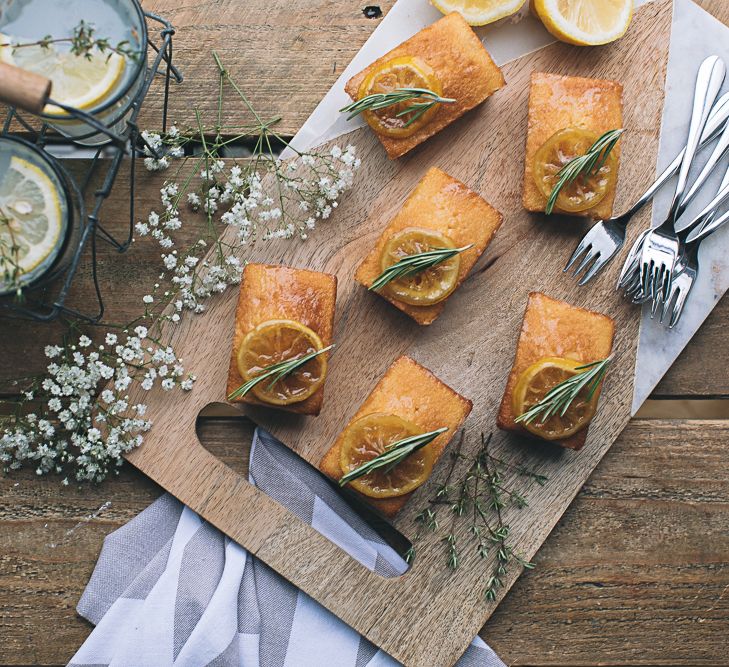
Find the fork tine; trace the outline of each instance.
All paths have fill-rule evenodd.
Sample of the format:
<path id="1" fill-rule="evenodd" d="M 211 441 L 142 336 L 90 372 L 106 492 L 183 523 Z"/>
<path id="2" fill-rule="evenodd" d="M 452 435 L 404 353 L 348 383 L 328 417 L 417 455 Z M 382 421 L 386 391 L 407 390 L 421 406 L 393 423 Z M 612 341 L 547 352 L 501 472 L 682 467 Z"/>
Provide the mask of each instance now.
<path id="1" fill-rule="evenodd" d="M 573 277 L 575 277 L 583 271 L 595 258 L 595 254 L 590 250 L 585 256 L 581 262 L 578 267 L 573 273 Z"/>
<path id="2" fill-rule="evenodd" d="M 663 324 L 672 321 L 676 306 L 681 293 L 681 289 L 679 285 L 674 285 L 669 296 L 663 304 L 660 320 L 661 324 Z"/>
<path id="3" fill-rule="evenodd" d="M 575 250 L 572 255 L 569 261 L 563 270 L 566 273 L 583 253 L 591 246 L 591 242 L 588 242 L 587 240 L 589 232 L 580 242 Z"/>
<path id="4" fill-rule="evenodd" d="M 602 255 L 596 255 L 595 261 L 579 282 L 578 285 L 583 286 L 587 284 L 591 280 L 606 266 L 607 262 L 603 259 Z"/>
<path id="5" fill-rule="evenodd" d="M 669 325 L 669 329 L 673 329 L 678 323 L 682 315 L 687 298 L 693 285 L 693 281 L 687 290 L 679 292 Z"/>

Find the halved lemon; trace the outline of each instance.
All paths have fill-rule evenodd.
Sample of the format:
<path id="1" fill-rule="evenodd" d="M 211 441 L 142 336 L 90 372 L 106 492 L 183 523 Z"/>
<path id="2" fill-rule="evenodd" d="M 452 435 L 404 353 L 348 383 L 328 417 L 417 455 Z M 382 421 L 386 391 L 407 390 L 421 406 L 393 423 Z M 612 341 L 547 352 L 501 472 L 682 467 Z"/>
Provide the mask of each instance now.
<path id="1" fill-rule="evenodd" d="M 382 94 L 391 93 L 404 88 L 418 88 L 430 90 L 438 96 L 442 96 L 442 84 L 432 67 L 421 58 L 405 56 L 392 59 L 375 68 L 362 82 L 358 91 L 358 100 L 372 94 Z M 417 103 L 430 101 L 430 98 L 413 98 L 406 101 L 377 110 L 367 110 L 362 113 L 365 120 L 376 133 L 395 138 L 402 138 L 410 136 L 428 123 L 437 112 L 440 105 L 436 103 L 423 113 L 416 117 L 417 112 L 402 113 Z"/>
<path id="2" fill-rule="evenodd" d="M 16 280 L 33 271 L 57 249 L 64 224 L 60 196 L 56 185 L 39 167 L 17 156 L 12 156 L 7 170 L 0 180 L 0 241 L 2 247 L 2 262 L 8 273 L 17 273 Z"/>
<path id="3" fill-rule="evenodd" d="M 555 357 L 549 357 L 540 360 L 526 369 L 518 378 L 512 397 L 512 406 L 515 415 L 520 416 L 542 400 L 547 393 L 558 384 L 581 372 L 577 369 L 585 365 L 585 362 Z M 585 387 L 569 407 L 564 415 L 556 414 L 544 421 L 539 417 L 529 423 L 521 422 L 522 426 L 533 434 L 543 439 L 552 441 L 568 438 L 586 427 L 595 415 L 599 396 L 599 390 L 588 400 L 588 387 Z"/>
<path id="4" fill-rule="evenodd" d="M 264 372 L 266 368 L 283 361 L 295 360 L 324 348 L 321 338 L 310 328 L 297 321 L 280 319 L 265 321 L 249 332 L 240 344 L 237 355 L 237 366 L 242 377 L 247 382 Z M 272 383 L 269 379 L 263 380 L 254 386 L 251 391 L 261 401 L 275 405 L 288 405 L 304 401 L 317 391 L 325 379 L 327 368 L 326 353 L 314 358 L 285 377 Z"/>
<path id="5" fill-rule="evenodd" d="M 631 22 L 633 9 L 633 0 L 533 0 L 532 8 L 549 32 L 558 39 L 571 44 L 587 46 L 604 44 L 615 41 L 625 34 Z"/>
<path id="6" fill-rule="evenodd" d="M 460 255 L 456 255 L 436 265 L 412 275 L 392 280 L 383 287 L 392 297 L 404 303 L 421 306 L 431 305 L 446 299 L 457 287 L 460 265 Z M 437 231 L 414 227 L 403 229 L 392 236 L 384 246 L 380 259 L 382 272 L 404 258 L 436 249 L 455 249 L 455 245 L 448 237 Z"/>
<path id="7" fill-rule="evenodd" d="M 454 11 L 459 12 L 468 23 L 473 26 L 482 26 L 514 14 L 520 10 L 526 0 L 431 0 L 432 4 L 444 14 L 447 14 Z"/>
<path id="8" fill-rule="evenodd" d="M 423 430 L 411 422 L 398 416 L 384 413 L 376 413 L 362 417 L 351 424 L 344 432 L 340 452 L 340 465 L 343 475 L 348 473 L 385 452 L 392 444 L 409 437 L 422 434 Z M 350 486 L 366 496 L 374 498 L 387 498 L 405 495 L 422 485 L 430 476 L 436 457 L 432 442 L 410 455 L 392 469 L 381 468 L 349 482 Z"/>
<path id="9" fill-rule="evenodd" d="M 599 134 L 582 128 L 572 127 L 558 131 L 541 146 L 535 154 L 533 161 L 533 175 L 535 183 L 545 198 L 549 198 L 558 180 L 558 175 L 562 168 L 575 158 L 585 155 L 596 141 L 600 138 Z M 562 187 L 556 201 L 555 210 L 571 213 L 583 212 L 594 207 L 602 201 L 616 182 L 618 170 L 618 163 L 616 153 L 611 150 L 604 163 L 597 172 L 586 177 L 581 176 Z"/>
<path id="10" fill-rule="evenodd" d="M 126 64 L 126 58 L 117 52 L 103 52 L 96 48 L 84 55 L 75 55 L 69 51 L 64 51 L 52 44 L 45 48 L 41 45 L 16 47 L 12 45 L 32 43 L 34 41 L 0 35 L 0 61 L 34 72 L 47 78 L 52 81 L 51 97 L 58 102 L 84 110 L 97 106 L 112 94 L 124 71 Z M 44 113 L 52 115 L 67 115 L 65 111 L 56 106 L 46 105 Z"/>

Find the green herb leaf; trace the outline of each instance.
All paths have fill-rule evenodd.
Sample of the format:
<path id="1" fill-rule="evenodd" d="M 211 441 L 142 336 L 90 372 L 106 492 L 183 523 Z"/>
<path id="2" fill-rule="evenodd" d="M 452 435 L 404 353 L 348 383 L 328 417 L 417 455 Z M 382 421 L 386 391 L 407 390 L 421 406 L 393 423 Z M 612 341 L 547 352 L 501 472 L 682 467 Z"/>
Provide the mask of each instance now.
<path id="1" fill-rule="evenodd" d="M 269 388 L 273 387 L 277 382 L 283 379 L 313 359 L 333 349 L 335 344 L 322 349 L 297 358 L 276 363 L 266 367 L 262 373 L 253 378 L 230 394 L 227 400 L 234 400 L 243 396 L 250 392 L 253 388 L 261 382 L 270 378 Z"/>
<path id="2" fill-rule="evenodd" d="M 437 437 L 448 430 L 447 426 L 427 433 L 413 436 L 397 441 L 389 446 L 386 451 L 343 476 L 339 481 L 339 485 L 343 486 L 356 479 L 372 472 L 380 468 L 386 468 L 385 472 L 389 472 L 406 458 L 420 449 L 428 445 Z"/>
<path id="3" fill-rule="evenodd" d="M 405 123 L 404 127 L 408 127 L 418 119 L 429 109 L 438 104 L 445 104 L 456 103 L 455 99 L 441 97 L 436 93 L 428 89 L 420 88 L 403 88 L 387 93 L 377 93 L 368 95 L 342 108 L 340 112 L 349 114 L 346 120 L 350 120 L 365 111 L 374 111 L 418 99 L 395 116 L 400 117 L 413 113 L 412 117 Z"/>
<path id="4" fill-rule="evenodd" d="M 588 401 L 593 397 L 604 377 L 612 361 L 612 356 L 606 359 L 581 366 L 576 369 L 582 371 L 555 386 L 536 404 L 526 412 L 515 419 L 516 423 L 531 423 L 540 416 L 544 422 L 556 414 L 563 416 L 567 411 L 572 403 L 586 386 L 588 390 L 587 397 Z"/>
<path id="5" fill-rule="evenodd" d="M 450 249 L 448 248 L 436 248 L 430 251 L 408 256 L 405 257 L 383 271 L 373 282 L 368 290 L 375 291 L 380 289 L 393 280 L 414 275 L 439 264 L 473 247 L 473 243 L 461 248 Z"/>
<path id="6" fill-rule="evenodd" d="M 576 157 L 566 164 L 557 174 L 557 182 L 549 197 L 545 210 L 546 215 L 550 215 L 553 211 L 560 193 L 562 189 L 582 176 L 586 177 L 597 173 L 604 165 L 610 153 L 615 147 L 624 132 L 623 128 L 604 133 L 590 148 L 585 155 Z"/>

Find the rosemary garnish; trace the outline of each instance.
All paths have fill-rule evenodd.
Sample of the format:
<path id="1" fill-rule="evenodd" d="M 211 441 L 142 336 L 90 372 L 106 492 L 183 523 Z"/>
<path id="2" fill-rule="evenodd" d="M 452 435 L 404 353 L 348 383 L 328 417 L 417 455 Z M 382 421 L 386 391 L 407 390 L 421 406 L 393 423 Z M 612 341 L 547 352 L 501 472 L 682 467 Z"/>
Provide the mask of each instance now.
<path id="1" fill-rule="evenodd" d="M 50 34 L 36 41 L 16 44 L 0 44 L 0 48 L 10 46 L 15 49 L 37 46 L 48 50 L 53 44 L 70 43 L 70 51 L 73 55 L 82 56 L 90 60 L 92 56 L 92 51 L 97 50 L 102 53 L 109 52 L 108 58 L 113 53 L 136 60 L 140 56 L 139 51 L 134 49 L 128 40 L 123 40 L 112 46 L 110 39 L 95 36 L 96 28 L 82 19 L 73 29 L 72 36 L 55 38 Z"/>
<path id="2" fill-rule="evenodd" d="M 462 431 L 457 450 L 452 455 L 452 463 L 445 481 L 439 488 L 427 507 L 414 517 L 418 528 L 413 542 L 417 542 L 426 533 L 436 534 L 440 529 L 439 512 L 447 509 L 451 518 L 449 530 L 440 540 L 445 548 L 445 566 L 454 570 L 460 566 L 463 555 L 468 555 L 466 548 L 474 548 L 478 558 L 485 560 L 493 557 L 492 569 L 485 586 L 483 594 L 487 600 L 494 601 L 500 588 L 505 585 L 505 576 L 511 563 L 515 562 L 529 570 L 535 566 L 511 547 L 508 543 L 511 531 L 502 516 L 502 510 L 510 506 L 520 509 L 527 506 L 527 501 L 523 493 L 516 491 L 512 486 L 515 478 L 523 478 L 543 486 L 548 481 L 545 476 L 529 470 L 522 464 L 516 464 L 505 461 L 490 452 L 491 436 L 486 437 L 481 433 L 481 447 L 473 458 L 462 454 L 464 435 Z M 458 482 L 451 482 L 456 468 L 462 461 L 467 464 L 466 472 Z M 466 547 L 459 542 L 459 534 L 463 538 L 464 528 L 458 529 L 458 524 L 462 519 L 468 522 L 467 532 L 469 539 Z M 412 563 L 416 555 L 416 548 L 414 543 L 405 554 L 405 561 Z"/>
<path id="3" fill-rule="evenodd" d="M 429 444 L 437 437 L 448 430 L 447 426 L 427 433 L 409 437 L 395 442 L 388 446 L 387 450 L 381 454 L 344 475 L 339 481 L 339 485 L 343 486 L 356 479 L 372 472 L 380 468 L 384 468 L 387 474 L 409 456 Z"/>
<path id="4" fill-rule="evenodd" d="M 549 197 L 545 210 L 546 215 L 550 215 L 553 211 L 560 193 L 563 188 L 581 176 L 587 177 L 597 173 L 604 165 L 610 153 L 614 148 L 624 132 L 623 128 L 607 132 L 597 139 L 584 155 L 576 157 L 567 163 L 557 174 L 557 182 Z"/>
<path id="5" fill-rule="evenodd" d="M 277 383 L 316 357 L 334 348 L 335 343 L 325 348 L 294 359 L 286 360 L 271 365 L 264 368 L 262 373 L 253 378 L 234 391 L 228 396 L 228 400 L 234 400 L 246 395 L 249 392 L 258 384 L 264 380 L 271 378 L 269 389 Z"/>
<path id="6" fill-rule="evenodd" d="M 451 249 L 447 248 L 438 248 L 425 252 L 407 256 L 397 262 L 383 271 L 373 282 L 368 290 L 374 291 L 380 289 L 393 280 L 410 276 L 419 273 L 437 265 L 473 247 L 473 243 L 463 247 Z"/>
<path id="7" fill-rule="evenodd" d="M 549 418 L 557 414 L 564 416 L 572 403 L 584 388 L 588 388 L 586 400 L 590 401 L 600 385 L 612 361 L 612 356 L 603 360 L 590 363 L 575 369 L 581 372 L 561 382 L 554 387 L 537 403 L 526 412 L 515 419 L 515 423 L 530 423 L 541 416 L 542 422 L 546 422 Z"/>
<path id="8" fill-rule="evenodd" d="M 444 98 L 429 89 L 421 88 L 402 88 L 388 93 L 376 93 L 368 95 L 340 109 L 341 113 L 348 113 L 347 120 L 350 120 L 365 111 L 375 111 L 414 100 L 424 100 L 418 102 L 414 102 L 404 109 L 396 114 L 397 117 L 402 117 L 408 114 L 414 114 L 407 121 L 403 127 L 407 127 L 413 123 L 436 104 L 446 104 L 455 103 L 456 99 Z"/>

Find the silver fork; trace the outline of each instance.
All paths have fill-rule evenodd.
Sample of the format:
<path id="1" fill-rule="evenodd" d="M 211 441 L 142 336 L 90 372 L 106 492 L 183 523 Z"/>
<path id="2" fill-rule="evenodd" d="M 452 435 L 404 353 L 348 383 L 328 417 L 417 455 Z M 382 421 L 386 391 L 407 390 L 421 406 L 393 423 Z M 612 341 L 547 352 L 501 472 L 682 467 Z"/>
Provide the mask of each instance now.
<path id="1" fill-rule="evenodd" d="M 712 203 L 717 202 L 716 208 L 702 216 L 698 216 L 691 224 L 681 230 L 678 234 L 682 247 L 682 251 L 675 264 L 671 291 L 664 304 L 661 316 L 661 322 L 665 323 L 669 313 L 671 318 L 667 321 L 670 329 L 674 328 L 680 319 L 687 299 L 696 280 L 699 270 L 699 250 L 701 242 L 708 236 L 729 221 L 729 211 L 715 220 L 717 210 L 721 203 L 717 198 L 729 196 L 729 171 L 728 169 L 719 189 L 719 193 Z"/>
<path id="2" fill-rule="evenodd" d="M 579 282 L 579 286 L 584 286 L 604 268 L 622 248 L 625 242 L 627 228 L 632 219 L 679 170 L 686 151 L 685 146 L 671 164 L 629 210 L 621 215 L 597 222 L 586 234 L 577 246 L 563 272 L 567 273 L 584 253 L 582 260 L 572 275 L 576 278 L 584 269 L 589 268 Z M 715 139 L 726 125 L 729 118 L 729 93 L 725 93 L 713 107 L 702 136 L 700 146 L 703 147 Z M 636 249 L 640 249 L 642 241 L 650 230 L 645 230 L 638 241 L 631 247 L 631 254 L 623 269 L 617 286 L 625 287 L 628 283 L 621 285 L 629 268 L 637 267 Z"/>
<path id="3" fill-rule="evenodd" d="M 652 317 L 656 314 L 662 303 L 668 303 L 671 297 L 669 292 L 665 296 L 660 292 L 651 296 L 645 293 L 639 278 L 639 252 L 642 248 L 642 243 L 650 230 L 646 230 L 634 245 L 624 267 L 618 285 L 626 288 L 626 296 L 630 297 L 634 303 L 643 303 L 653 298 Z M 729 124 L 722 130 L 722 134 L 709 159 L 682 202 L 681 208 L 682 212 L 698 193 L 705 182 L 729 149 Z M 679 247 L 682 248 L 688 234 L 694 227 L 708 224 L 713 218 L 715 211 L 710 211 L 711 203 L 702 213 L 687 224 L 681 225 L 680 221 L 674 224 L 674 230 L 679 241 Z M 720 185 L 719 192 L 729 185 L 728 173 Z M 679 276 L 679 271 L 674 269 L 673 277 Z M 627 269 L 629 273 L 628 279 L 624 278 Z"/>
<path id="4" fill-rule="evenodd" d="M 644 295 L 654 300 L 654 306 L 662 294 L 665 299 L 670 290 L 674 266 L 679 250 L 679 242 L 674 230 L 676 221 L 684 210 L 684 196 L 691 166 L 712 106 L 723 83 L 726 73 L 726 67 L 722 60 L 716 56 L 711 56 L 702 63 L 697 78 L 692 115 L 686 151 L 680 168 L 676 192 L 668 216 L 663 224 L 649 232 L 644 241 L 639 262 L 640 285 Z"/>

